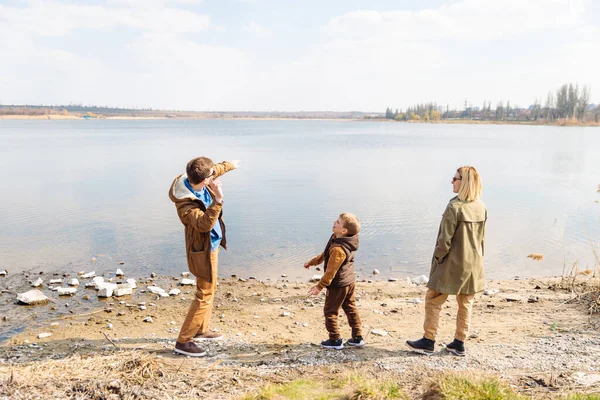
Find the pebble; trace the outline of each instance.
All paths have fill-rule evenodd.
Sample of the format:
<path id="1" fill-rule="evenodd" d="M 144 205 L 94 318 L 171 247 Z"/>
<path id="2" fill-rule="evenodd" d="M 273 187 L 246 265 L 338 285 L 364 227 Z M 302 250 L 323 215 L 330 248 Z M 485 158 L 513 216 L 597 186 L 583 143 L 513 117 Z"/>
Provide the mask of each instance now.
<path id="1" fill-rule="evenodd" d="M 427 276 L 423 275 L 416 277 L 411 280 L 412 283 L 418 285 L 423 285 L 428 283 L 429 279 Z"/>
<path id="2" fill-rule="evenodd" d="M 115 273 L 116 276 L 124 276 L 124 273 L 121 269 L 117 269 Z"/>
<path id="3" fill-rule="evenodd" d="M 38 278 L 32 283 L 32 287 L 38 287 L 42 285 L 43 284 L 43 280 L 42 278 Z"/>
<path id="4" fill-rule="evenodd" d="M 139 306 L 139 309 L 142 310 L 142 311 L 147 309 L 148 308 L 144 305 Z"/>
<path id="5" fill-rule="evenodd" d="M 68 284 L 71 286 L 79 286 L 79 284 L 80 284 L 78 279 L 76 278 L 72 278 L 69 282 Z"/>
<path id="6" fill-rule="evenodd" d="M 46 338 L 52 336 L 52 334 L 48 332 L 43 332 L 39 334 L 38 333 L 37 338 L 40 339 Z"/>
<path id="7" fill-rule="evenodd" d="M 81 276 L 82 279 L 87 279 L 95 277 L 95 271 L 90 271 L 92 272 L 86 273 L 82 275 Z"/>
<path id="8" fill-rule="evenodd" d="M 395 282 L 399 280 L 396 278 L 388 278 L 388 282 Z"/>
<path id="9" fill-rule="evenodd" d="M 51 279 L 49 282 L 49 284 L 53 285 L 56 284 L 62 284 L 62 279 Z"/>
<path id="10" fill-rule="evenodd" d="M 371 333 L 378 336 L 387 336 L 388 334 L 388 332 L 384 330 L 377 329 L 373 329 L 372 328 Z"/>
<path id="11" fill-rule="evenodd" d="M 157 274 L 153 272 L 152 272 L 150 276 L 152 277 L 150 278 L 156 278 L 157 276 Z"/>
<path id="12" fill-rule="evenodd" d="M 493 288 L 491 289 L 485 289 L 483 293 L 484 295 L 488 296 L 492 296 L 500 292 L 499 291 L 498 289 L 493 289 Z"/>
<path id="13" fill-rule="evenodd" d="M 317 282 L 321 280 L 322 276 L 323 275 L 314 275 L 310 278 L 310 282 Z"/>
<path id="14" fill-rule="evenodd" d="M 372 275 L 377 275 L 381 272 L 377 269 L 373 269 L 372 273 L 374 274 Z"/>
<path id="15" fill-rule="evenodd" d="M 5 270 L 1 270 L 3 271 L 0 271 L 0 276 L 5 276 L 9 273 Z"/>
<path id="16" fill-rule="evenodd" d="M 155 286 L 149 286 L 148 285 L 147 290 L 154 294 L 164 293 L 165 291 L 165 290 L 159 287 Z"/>
<path id="17" fill-rule="evenodd" d="M 414 298 L 409 300 L 409 303 L 416 304 L 420 304 L 422 302 L 420 298 Z"/>
<path id="18" fill-rule="evenodd" d="M 145 317 L 143 320 L 143 322 L 150 323 L 154 322 L 153 321 L 152 317 L 148 316 L 149 317 Z"/>
<path id="19" fill-rule="evenodd" d="M 194 280 L 186 278 L 182 278 L 180 283 L 182 286 L 187 285 L 194 285 L 197 283 Z"/>
<path id="20" fill-rule="evenodd" d="M 168 294 L 171 296 L 176 296 L 180 294 L 181 292 L 181 290 L 179 289 L 173 288 L 175 289 L 171 289 Z"/>
<path id="21" fill-rule="evenodd" d="M 112 323 L 108 323 L 107 325 L 107 329 L 113 329 L 113 324 Z"/>

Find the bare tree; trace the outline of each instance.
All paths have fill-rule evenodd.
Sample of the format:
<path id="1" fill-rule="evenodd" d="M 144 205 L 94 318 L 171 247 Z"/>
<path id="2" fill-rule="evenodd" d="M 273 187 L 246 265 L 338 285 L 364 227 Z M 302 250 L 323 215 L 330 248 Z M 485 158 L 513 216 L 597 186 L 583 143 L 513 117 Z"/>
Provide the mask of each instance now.
<path id="1" fill-rule="evenodd" d="M 589 103 L 590 94 L 591 90 L 589 86 L 583 86 L 582 90 L 577 102 L 576 109 L 577 118 L 583 123 L 585 119 L 585 114 L 587 110 Z"/>

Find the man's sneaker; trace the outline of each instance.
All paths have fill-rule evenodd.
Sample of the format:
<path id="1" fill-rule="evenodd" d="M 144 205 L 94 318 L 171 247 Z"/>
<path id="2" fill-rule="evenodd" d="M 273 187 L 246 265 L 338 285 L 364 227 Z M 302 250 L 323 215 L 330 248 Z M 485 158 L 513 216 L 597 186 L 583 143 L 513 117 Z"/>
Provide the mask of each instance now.
<path id="1" fill-rule="evenodd" d="M 406 341 L 407 346 L 413 351 L 422 354 L 428 355 L 432 355 L 434 352 L 435 341 L 428 339 L 424 338 L 414 341 Z"/>
<path id="2" fill-rule="evenodd" d="M 208 331 L 202 334 L 198 334 L 192 339 L 197 342 L 206 341 L 217 341 L 222 339 L 224 335 L 214 332 L 210 332 Z"/>
<path id="3" fill-rule="evenodd" d="M 344 348 L 343 342 L 342 338 L 335 340 L 328 339 L 321 342 L 321 347 L 326 348 L 330 348 L 339 350 Z"/>
<path id="4" fill-rule="evenodd" d="M 348 345 L 356 347 L 360 347 L 364 346 L 365 343 L 362 336 L 357 336 L 348 340 L 346 343 Z"/>
<path id="5" fill-rule="evenodd" d="M 206 355 L 206 351 L 196 345 L 194 342 L 190 341 L 191 342 L 183 343 L 176 342 L 175 349 L 174 351 L 177 353 L 192 357 L 201 357 Z"/>
<path id="6" fill-rule="evenodd" d="M 446 345 L 446 349 L 451 353 L 457 356 L 462 356 L 463 358 L 466 354 L 466 353 L 464 345 L 464 342 L 456 339 L 455 338 L 452 342 Z"/>

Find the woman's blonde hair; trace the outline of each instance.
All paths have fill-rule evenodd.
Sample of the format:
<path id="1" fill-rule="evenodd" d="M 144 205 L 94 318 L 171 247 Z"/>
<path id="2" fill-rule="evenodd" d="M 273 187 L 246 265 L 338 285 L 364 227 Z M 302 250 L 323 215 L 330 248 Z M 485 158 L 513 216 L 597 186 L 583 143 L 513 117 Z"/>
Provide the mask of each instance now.
<path id="1" fill-rule="evenodd" d="M 479 173 L 475 167 L 469 166 L 463 166 L 457 169 L 457 171 L 461 178 L 461 185 L 458 194 L 458 198 L 463 201 L 473 201 L 478 199 L 481 195 L 482 190 L 482 186 L 480 177 Z"/>

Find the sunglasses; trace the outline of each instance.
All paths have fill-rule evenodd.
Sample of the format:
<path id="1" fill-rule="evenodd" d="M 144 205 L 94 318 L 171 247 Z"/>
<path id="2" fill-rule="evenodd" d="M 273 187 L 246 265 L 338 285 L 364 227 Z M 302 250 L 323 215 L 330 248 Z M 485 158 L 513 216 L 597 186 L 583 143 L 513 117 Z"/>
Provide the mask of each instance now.
<path id="1" fill-rule="evenodd" d="M 462 177 L 458 178 L 454 177 L 452 179 L 452 183 L 453 183 L 458 180 L 462 180 Z"/>

